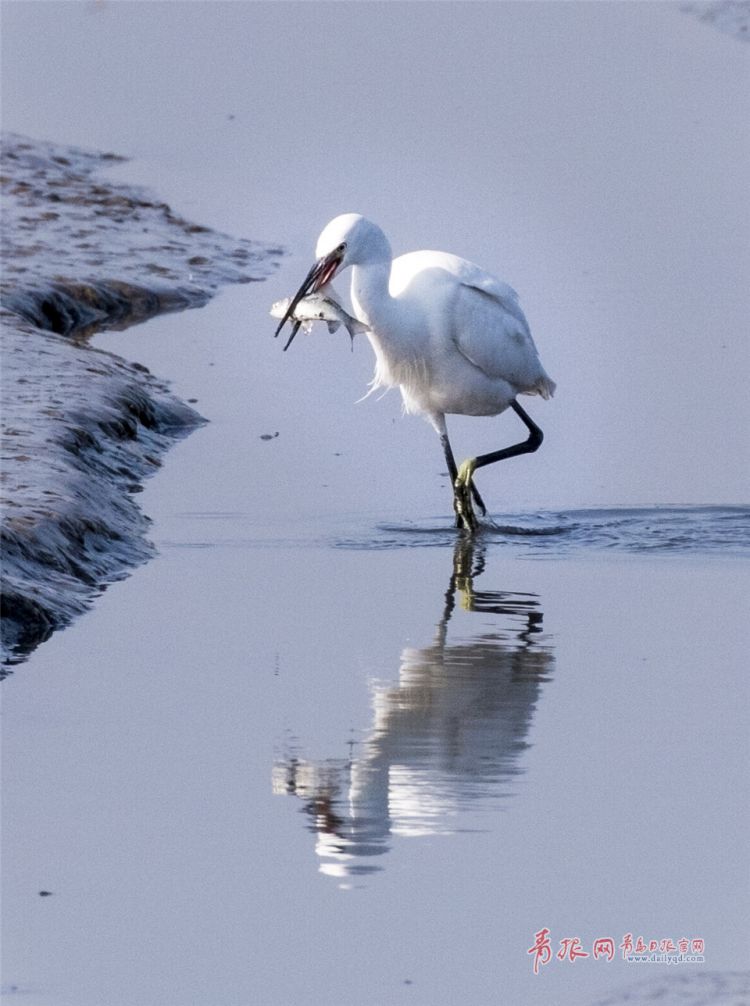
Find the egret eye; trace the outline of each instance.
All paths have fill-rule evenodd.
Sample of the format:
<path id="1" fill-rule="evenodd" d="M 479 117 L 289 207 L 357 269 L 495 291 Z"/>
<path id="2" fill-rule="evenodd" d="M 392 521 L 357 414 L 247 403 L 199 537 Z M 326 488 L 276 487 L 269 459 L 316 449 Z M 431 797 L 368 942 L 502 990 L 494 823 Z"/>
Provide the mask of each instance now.
<path id="1" fill-rule="evenodd" d="M 346 242 L 342 242 L 338 247 L 338 251 L 343 253 L 346 249 L 347 245 L 346 246 Z"/>

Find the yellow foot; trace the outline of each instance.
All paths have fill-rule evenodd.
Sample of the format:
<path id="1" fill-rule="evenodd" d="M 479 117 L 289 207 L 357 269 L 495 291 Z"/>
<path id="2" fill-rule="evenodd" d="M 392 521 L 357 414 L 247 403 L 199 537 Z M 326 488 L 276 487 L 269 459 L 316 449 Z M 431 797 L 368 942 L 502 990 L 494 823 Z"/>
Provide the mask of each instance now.
<path id="1" fill-rule="evenodd" d="M 473 475 L 476 465 L 476 459 L 472 458 L 464 461 L 459 468 L 454 485 L 454 509 L 459 525 L 471 533 L 475 532 L 478 526 L 472 503 L 472 495 Z"/>

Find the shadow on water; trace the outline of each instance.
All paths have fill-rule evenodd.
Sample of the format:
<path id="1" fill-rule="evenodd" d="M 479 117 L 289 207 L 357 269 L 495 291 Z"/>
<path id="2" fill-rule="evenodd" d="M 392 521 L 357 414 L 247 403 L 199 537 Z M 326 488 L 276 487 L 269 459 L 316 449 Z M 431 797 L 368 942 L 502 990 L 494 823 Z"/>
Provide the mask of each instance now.
<path id="1" fill-rule="evenodd" d="M 553 672 L 554 656 L 542 633 L 542 612 L 536 595 L 497 590 L 475 590 L 474 581 L 485 572 L 485 547 L 462 537 L 456 542 L 448 587 L 443 596 L 434 639 L 426 646 L 402 650 L 398 681 L 372 685 L 373 724 L 361 744 L 351 743 L 347 756 L 316 761 L 307 760 L 300 750 L 289 750 L 273 765 L 273 792 L 300 798 L 316 840 L 321 872 L 343 880 L 384 869 L 376 859 L 389 851 L 392 836 L 423 836 L 461 832 L 462 811 L 496 809 L 513 791 L 515 778 L 524 771 L 520 762 L 542 685 Z M 482 615 L 482 631 L 452 642 L 448 627 L 457 608 Z"/>

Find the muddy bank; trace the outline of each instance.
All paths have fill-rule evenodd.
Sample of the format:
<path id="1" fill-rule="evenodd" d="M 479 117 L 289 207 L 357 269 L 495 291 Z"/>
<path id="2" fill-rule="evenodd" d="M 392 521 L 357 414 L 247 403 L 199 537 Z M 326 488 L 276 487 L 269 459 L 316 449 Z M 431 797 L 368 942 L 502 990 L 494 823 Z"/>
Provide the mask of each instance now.
<path id="1" fill-rule="evenodd" d="M 145 190 L 108 182 L 101 171 L 120 158 L 14 136 L 3 137 L 3 191 L 2 368 L 2 444 L 3 568 L 2 655 L 5 666 L 23 659 L 34 647 L 87 608 L 104 587 L 154 551 L 147 539 L 148 520 L 133 498 L 144 478 L 155 471 L 169 445 L 204 421 L 144 368 L 88 346 L 87 337 L 103 328 L 123 328 L 161 312 L 203 305 L 223 283 L 263 280 L 273 269 L 281 250 L 220 234 L 184 220 Z"/>

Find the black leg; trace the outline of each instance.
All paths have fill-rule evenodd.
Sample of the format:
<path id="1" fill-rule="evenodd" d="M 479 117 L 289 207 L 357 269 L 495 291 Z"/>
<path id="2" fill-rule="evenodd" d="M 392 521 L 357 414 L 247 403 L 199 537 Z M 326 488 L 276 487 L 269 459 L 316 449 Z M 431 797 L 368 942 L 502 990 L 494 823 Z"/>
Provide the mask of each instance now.
<path id="1" fill-rule="evenodd" d="M 526 441 L 488 454 L 478 456 L 475 460 L 474 469 L 519 455 L 536 451 L 543 441 L 543 432 L 533 421 L 517 402 L 513 400 L 511 407 L 521 419 L 529 431 L 529 436 Z"/>
<path id="2" fill-rule="evenodd" d="M 470 532 L 476 531 L 477 523 L 472 510 L 469 488 L 476 494 L 473 479 L 475 469 L 519 455 L 536 451 L 543 441 L 543 433 L 517 402 L 513 400 L 511 407 L 521 419 L 529 431 L 529 435 L 526 441 L 463 462 L 454 482 L 454 506 L 458 519 L 458 524 Z"/>
<path id="3" fill-rule="evenodd" d="M 455 481 L 457 474 L 457 467 L 447 433 L 444 433 L 440 435 L 441 446 L 442 445 L 452 484 Z"/>

